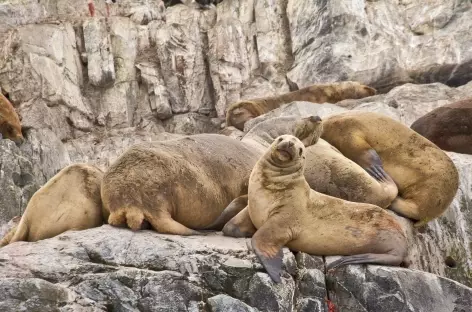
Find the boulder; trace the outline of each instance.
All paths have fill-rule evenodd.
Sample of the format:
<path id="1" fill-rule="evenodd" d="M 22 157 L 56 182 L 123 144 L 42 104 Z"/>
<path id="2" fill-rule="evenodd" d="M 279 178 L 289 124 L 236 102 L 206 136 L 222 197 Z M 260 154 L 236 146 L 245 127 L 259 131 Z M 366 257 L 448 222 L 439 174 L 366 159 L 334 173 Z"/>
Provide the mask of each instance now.
<path id="1" fill-rule="evenodd" d="M 282 283 L 276 285 L 268 276 L 250 247 L 250 239 L 225 237 L 218 232 L 204 236 L 191 236 L 165 235 L 146 230 L 134 232 L 130 230 L 104 225 L 100 227 L 82 231 L 68 231 L 56 237 L 32 243 L 18 242 L 2 247 L 0 256 L 0 310 L 6 312 L 23 310 L 32 311 L 176 311 L 233 311 L 237 312 L 302 311 L 320 312 L 343 311 L 416 311 L 439 311 L 444 312 L 467 311 L 471 303 L 472 289 L 446 278 L 415 270 L 382 266 L 356 265 L 339 268 L 325 276 L 325 261 L 320 257 L 314 257 L 300 252 L 295 255 L 284 247 L 284 255 Z"/>
<path id="2" fill-rule="evenodd" d="M 383 93 L 398 85 L 410 82 L 421 84 L 439 82 L 452 86 L 460 86 L 472 80 L 472 73 L 469 69 L 472 62 L 472 43 L 466 34 L 472 20 L 472 8 L 469 3 L 450 0 L 435 0 L 425 3 L 419 0 L 405 1 L 368 1 L 364 0 L 347 2 L 340 0 L 329 1 L 289 0 L 287 8 L 294 62 L 287 76 L 301 88 L 317 82 L 331 82 L 345 80 L 356 80 L 377 88 Z"/>

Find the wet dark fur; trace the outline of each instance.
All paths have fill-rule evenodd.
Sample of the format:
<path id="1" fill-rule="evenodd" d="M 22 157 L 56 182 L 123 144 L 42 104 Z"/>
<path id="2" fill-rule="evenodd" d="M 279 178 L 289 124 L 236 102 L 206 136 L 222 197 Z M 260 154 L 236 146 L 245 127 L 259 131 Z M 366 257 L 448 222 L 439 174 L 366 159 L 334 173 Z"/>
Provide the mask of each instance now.
<path id="1" fill-rule="evenodd" d="M 416 120 L 410 128 L 423 136 L 444 150 L 459 153 L 472 154 L 472 98 L 468 98 L 435 109 Z"/>

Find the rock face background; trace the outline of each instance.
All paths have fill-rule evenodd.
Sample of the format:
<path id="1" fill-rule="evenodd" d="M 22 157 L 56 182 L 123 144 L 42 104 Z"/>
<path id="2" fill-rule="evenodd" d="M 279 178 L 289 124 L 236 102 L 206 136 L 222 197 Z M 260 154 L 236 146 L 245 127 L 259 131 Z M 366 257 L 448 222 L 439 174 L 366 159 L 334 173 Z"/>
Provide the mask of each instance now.
<path id="1" fill-rule="evenodd" d="M 382 112 L 409 125 L 419 117 L 437 107 L 472 95 L 472 42 L 470 35 L 472 3 L 458 0 L 400 1 L 225 0 L 210 10 L 198 10 L 192 5 L 176 5 L 165 9 L 161 1 L 123 0 L 112 6 L 111 17 L 104 19 L 104 1 L 96 1 L 96 18 L 89 18 L 86 1 L 56 0 L 13 0 L 0 2 L 0 88 L 9 97 L 21 117 L 27 142 L 18 148 L 9 140 L 0 140 L 0 234 L 11 218 L 22 213 L 33 193 L 60 169 L 73 162 L 91 162 L 105 168 L 126 148 L 141 141 L 162 140 L 200 132 L 216 132 L 221 128 L 228 105 L 241 99 L 277 94 L 319 82 L 357 80 L 377 88 L 382 94 L 359 100 L 347 100 L 335 105 L 292 104 L 257 119 L 284 114 L 319 114 L 323 116 L 347 109 L 356 109 Z M 203 311 L 326 311 L 325 294 L 343 311 L 378 311 L 384 306 L 395 307 L 395 311 L 469 311 L 471 290 L 442 277 L 403 269 L 352 266 L 325 277 L 323 259 L 286 253 L 288 278 L 281 287 L 274 287 L 242 240 L 227 240 L 218 236 L 197 239 L 161 236 L 155 233 L 137 234 L 105 227 L 79 233 L 67 233 L 60 237 L 33 244 L 19 243 L 0 250 L 0 311 Z M 422 232 L 414 231 L 410 236 L 413 267 L 472 286 L 472 156 L 449 153 L 460 173 L 460 189 L 450 209 Z M 175 302 L 174 308 L 166 309 L 158 303 Z M 193 245 L 194 240 L 203 240 L 205 248 Z M 247 124 L 247 130 L 258 121 L 254 120 Z M 230 256 L 237 259 L 224 266 Z M 154 251 L 146 243 L 153 241 Z"/>

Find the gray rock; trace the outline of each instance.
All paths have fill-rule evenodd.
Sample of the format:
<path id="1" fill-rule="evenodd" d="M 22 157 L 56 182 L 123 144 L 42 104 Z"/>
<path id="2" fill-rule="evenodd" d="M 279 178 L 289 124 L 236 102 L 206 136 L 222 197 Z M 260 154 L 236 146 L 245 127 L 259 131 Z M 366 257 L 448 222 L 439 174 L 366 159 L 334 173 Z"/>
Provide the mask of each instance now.
<path id="1" fill-rule="evenodd" d="M 254 312 L 258 310 L 252 308 L 239 300 L 226 295 L 221 294 L 210 298 L 207 300 L 211 310 L 211 312 Z"/>
<path id="2" fill-rule="evenodd" d="M 220 125 L 213 123 L 212 118 L 208 116 L 203 115 L 196 113 L 188 113 L 184 114 L 180 114 L 174 115 L 170 118 L 164 121 L 164 125 L 167 132 L 175 133 L 180 134 L 188 134 L 186 135 L 201 133 L 216 133 L 220 129 Z"/>
<path id="3" fill-rule="evenodd" d="M 423 272 L 391 267 L 354 265 L 338 269 L 332 274 L 328 274 L 328 288 L 330 296 L 338 311 L 360 312 L 369 311 L 389 311 L 434 312 L 470 311 L 472 289 L 446 278 Z"/>
<path id="4" fill-rule="evenodd" d="M 471 42 L 465 34 L 471 20 L 472 10 L 468 2 L 461 2 L 436 0 L 425 3 L 415 0 L 406 2 L 376 1 L 331 1 L 289 0 L 287 10 L 292 42 L 292 49 L 295 61 L 288 75 L 290 79 L 298 84 L 300 88 L 316 82 L 329 82 L 343 80 L 357 80 L 373 86 L 383 91 L 407 82 L 423 83 L 440 82 L 453 86 L 459 86 L 471 80 L 472 74 L 468 69 L 472 61 Z"/>
<path id="5" fill-rule="evenodd" d="M 91 84 L 98 87 L 104 87 L 113 84 L 115 80 L 115 71 L 110 36 L 106 28 L 105 20 L 101 19 L 91 19 L 84 22 L 83 29 L 84 41 L 84 45 L 87 56 L 87 63 L 88 77 Z"/>
<path id="6" fill-rule="evenodd" d="M 5 139 L 0 141 L 0 188 L 1 192 L 0 201 L 0 225 L 4 225 L 11 219 L 16 216 L 21 216 L 30 198 L 39 187 L 39 183 L 34 175 L 32 165 L 28 159 L 12 141 Z"/>

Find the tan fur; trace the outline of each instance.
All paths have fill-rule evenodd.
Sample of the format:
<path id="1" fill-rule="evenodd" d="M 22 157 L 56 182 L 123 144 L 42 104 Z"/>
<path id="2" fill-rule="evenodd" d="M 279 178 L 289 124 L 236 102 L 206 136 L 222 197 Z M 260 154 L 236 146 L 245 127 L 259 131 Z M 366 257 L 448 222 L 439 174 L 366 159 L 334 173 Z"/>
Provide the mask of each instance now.
<path id="1" fill-rule="evenodd" d="M 306 148 L 306 162 L 305 177 L 311 188 L 321 193 L 353 202 L 368 203 L 379 206 L 386 209 L 396 197 L 398 193 L 397 187 L 393 180 L 382 182 L 376 180 L 357 164 L 343 155 L 342 153 L 323 139 L 320 139 L 315 145 Z"/>
<path id="2" fill-rule="evenodd" d="M 295 91 L 275 96 L 252 99 L 246 100 L 230 105 L 226 113 L 226 127 L 233 126 L 242 131 L 245 123 L 251 119 L 264 114 L 285 104 L 297 101 L 306 101 L 316 103 L 336 103 L 345 99 L 357 99 L 371 96 L 376 94 L 376 90 L 372 88 L 356 82 L 350 81 L 325 84 L 317 84 Z"/>
<path id="3" fill-rule="evenodd" d="M 399 196 L 395 199 L 390 208 L 396 212 L 411 219 L 419 221 L 414 225 L 419 226 L 441 215 L 448 207 L 452 201 L 457 191 L 459 181 L 457 169 L 451 159 L 434 144 L 401 123 L 381 114 L 369 112 L 351 111 L 331 116 L 323 121 L 324 130 L 321 137 L 340 150 L 344 155 L 357 163 L 365 169 L 370 167 L 372 161 L 369 157 L 368 150 L 374 150 L 379 155 L 385 171 L 395 182 L 398 186 Z"/>
<path id="4" fill-rule="evenodd" d="M 200 234 L 195 230 L 204 228 L 214 221 L 233 199 L 247 192 L 247 179 L 258 156 L 252 149 L 237 140 L 216 134 L 199 134 L 173 140 L 140 144 L 132 147 L 113 163 L 105 174 L 102 185 L 102 199 L 105 208 L 110 211 L 109 224 L 117 226 L 125 225 L 134 230 L 138 230 L 144 220 L 148 221 L 157 232 L 184 235 Z"/>
<path id="5" fill-rule="evenodd" d="M 219 230 L 224 226 L 218 220 L 219 216 L 224 220 L 228 215 L 221 216 L 223 211 L 235 198 L 247 194 L 247 185 L 250 173 L 259 156 L 263 153 L 254 141 L 241 141 L 216 134 L 200 134 L 163 142 L 143 143 L 131 148 L 112 164 L 105 174 L 102 186 L 102 198 L 105 208 L 110 211 L 109 224 L 117 226 L 127 225 L 131 229 L 138 230 L 142 221 L 148 221 L 157 232 L 185 235 L 201 234 L 197 230 L 214 228 Z M 299 126 L 305 123 L 320 125 L 320 120 L 309 117 L 298 121 L 297 125 L 305 130 L 308 126 Z M 309 141 L 313 141 L 312 133 L 299 131 L 300 138 Z M 274 125 L 274 132 L 285 132 L 286 126 Z M 233 215 L 244 207 L 232 209 Z"/>
<path id="6" fill-rule="evenodd" d="M 311 190 L 304 176 L 305 160 L 305 147 L 297 138 L 290 135 L 283 135 L 276 139 L 264 155 L 258 160 L 250 176 L 248 199 L 248 212 L 257 230 L 252 239 L 254 250 L 269 271 L 278 257 L 281 261 L 280 249 L 287 245 L 290 249 L 321 256 L 336 255 L 354 255 L 363 254 L 359 263 L 375 263 L 399 265 L 406 256 L 406 238 L 400 226 L 388 212 L 376 205 L 346 201 Z M 272 272 L 268 271 L 272 278 L 276 278 Z"/>
<path id="7" fill-rule="evenodd" d="M 21 130 L 21 124 L 18 116 L 13 106 L 7 98 L 0 92 L 0 134 L 5 138 L 11 139 L 13 141 L 18 144 L 24 140 Z"/>
<path id="8" fill-rule="evenodd" d="M 308 123 L 306 118 L 288 116 L 286 117 L 275 117 L 258 124 L 247 133 L 242 140 L 258 149 L 261 156 L 278 135 L 273 129 L 289 134 L 298 134 L 295 136 L 305 138 L 306 154 L 306 168 L 304 172 L 305 177 L 310 187 L 318 192 L 350 201 L 374 204 L 386 209 L 398 195 L 398 189 L 393 180 L 378 182 L 356 163 L 342 155 L 339 151 L 324 140 L 318 139 L 322 132 L 322 123 Z M 255 232 L 250 220 L 243 220 L 244 216 L 249 217 L 245 211 L 226 222 L 223 231 L 225 235 L 238 237 L 242 236 L 251 237 Z M 279 130 L 285 126 L 285 132 Z"/>
<path id="9" fill-rule="evenodd" d="M 423 136 L 444 150 L 459 153 L 472 154 L 472 98 L 469 98 L 439 107 L 426 114 L 415 121 L 410 128 Z"/>
<path id="10" fill-rule="evenodd" d="M 26 241 L 33 242 L 44 239 L 53 237 L 69 230 L 81 230 L 99 226 L 103 224 L 102 209 L 100 194 L 100 185 L 103 174 L 101 170 L 94 166 L 83 164 L 73 164 L 63 169 L 53 177 L 33 195 L 14 233 L 9 240 L 5 237 L 5 244 L 12 243 L 18 241 Z"/>

